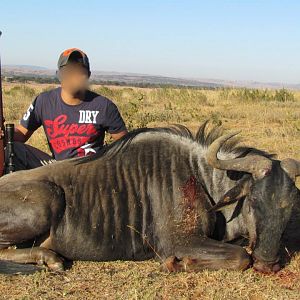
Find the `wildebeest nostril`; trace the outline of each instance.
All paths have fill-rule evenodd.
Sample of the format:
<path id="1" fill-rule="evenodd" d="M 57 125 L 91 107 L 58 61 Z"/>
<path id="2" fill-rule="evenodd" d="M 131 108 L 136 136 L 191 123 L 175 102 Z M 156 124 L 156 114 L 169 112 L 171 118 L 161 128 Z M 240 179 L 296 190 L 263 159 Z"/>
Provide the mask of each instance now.
<path id="1" fill-rule="evenodd" d="M 257 261 L 253 264 L 253 268 L 257 271 L 259 272 L 268 274 L 269 273 L 275 273 L 279 271 L 280 271 L 281 267 L 279 263 L 276 263 L 272 264 L 261 261 Z"/>
<path id="2" fill-rule="evenodd" d="M 281 267 L 277 262 L 274 266 L 273 264 L 272 270 L 273 268 L 273 272 L 277 272 L 280 271 Z"/>

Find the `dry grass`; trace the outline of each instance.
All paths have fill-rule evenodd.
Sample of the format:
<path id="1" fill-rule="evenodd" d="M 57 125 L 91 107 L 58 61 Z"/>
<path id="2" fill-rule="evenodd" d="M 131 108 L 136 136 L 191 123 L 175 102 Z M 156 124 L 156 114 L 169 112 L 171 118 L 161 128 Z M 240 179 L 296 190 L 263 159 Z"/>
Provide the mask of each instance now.
<path id="1" fill-rule="evenodd" d="M 206 271 L 196 274 L 188 273 L 170 274 L 159 272 L 159 265 L 156 261 L 136 262 L 75 262 L 72 268 L 59 275 L 43 272 L 28 276 L 0 276 L 0 299 L 164 299 L 299 299 L 300 287 L 300 254 L 292 259 L 291 264 L 275 275 L 264 275 L 258 274 L 251 269 L 244 272 L 234 272 L 220 271 L 210 272 Z M 294 101 L 282 101 L 254 99 L 246 99 L 238 96 L 236 90 L 228 91 L 214 91 L 183 89 L 148 89 L 93 86 L 94 90 L 112 99 L 117 103 L 129 129 L 146 126 L 158 126 L 173 123 L 182 123 L 195 131 L 201 122 L 209 118 L 216 124 L 222 123 L 226 130 L 242 130 L 242 135 L 246 143 L 278 154 L 278 158 L 291 157 L 300 159 L 300 92 L 293 92 Z M 46 85 L 28 84 L 24 86 L 10 84 L 4 86 L 4 96 L 6 120 L 17 123 L 23 113 L 36 94 L 51 87 Z M 42 128 L 30 139 L 29 143 L 43 150 L 48 151 Z"/>
<path id="2" fill-rule="evenodd" d="M 250 269 L 244 272 L 230 271 L 204 271 L 200 273 L 164 273 L 159 271 L 159 263 L 154 261 L 136 262 L 75 262 L 72 268 L 61 275 L 56 275 L 46 272 L 38 273 L 27 276 L 0 276 L 1 288 L 1 295 L 5 299 L 173 299 L 249 299 L 253 300 L 264 299 L 299 299 L 300 285 L 299 279 L 300 273 L 300 258 L 298 255 L 287 268 L 274 275 L 261 275 Z"/>

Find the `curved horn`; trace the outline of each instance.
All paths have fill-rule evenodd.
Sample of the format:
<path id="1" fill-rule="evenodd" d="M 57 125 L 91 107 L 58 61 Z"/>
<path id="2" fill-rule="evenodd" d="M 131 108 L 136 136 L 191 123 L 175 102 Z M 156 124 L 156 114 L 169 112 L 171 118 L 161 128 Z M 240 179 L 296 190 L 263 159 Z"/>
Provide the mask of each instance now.
<path id="1" fill-rule="evenodd" d="M 281 161 L 281 166 L 291 179 L 295 182 L 297 176 L 300 176 L 300 162 L 294 159 L 288 158 Z"/>
<path id="2" fill-rule="evenodd" d="M 225 142 L 239 133 L 240 132 L 232 133 L 220 137 L 215 140 L 208 148 L 207 155 L 206 154 L 207 161 L 211 166 L 217 169 L 226 170 L 241 171 L 251 173 L 254 179 L 263 178 L 271 170 L 272 166 L 272 161 L 264 156 L 256 155 L 249 155 L 245 157 L 225 160 L 220 160 L 217 158 L 217 154 L 221 147 Z"/>

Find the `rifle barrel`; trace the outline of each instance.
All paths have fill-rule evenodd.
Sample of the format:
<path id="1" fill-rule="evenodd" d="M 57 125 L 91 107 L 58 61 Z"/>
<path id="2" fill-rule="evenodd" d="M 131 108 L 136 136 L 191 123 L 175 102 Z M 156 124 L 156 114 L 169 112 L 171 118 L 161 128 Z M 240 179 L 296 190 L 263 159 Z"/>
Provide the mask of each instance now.
<path id="1" fill-rule="evenodd" d="M 1 56 L 0 59 L 0 127 L 3 131 L 4 133 L 4 123 L 3 110 L 3 106 L 2 89 L 2 82 L 1 63 Z M 1 177 L 4 173 L 5 166 L 4 147 L 4 141 L 3 137 L 1 138 L 0 139 L 0 175 Z M 2 34 L 2 33 L 0 30 L 0 38 Z"/>

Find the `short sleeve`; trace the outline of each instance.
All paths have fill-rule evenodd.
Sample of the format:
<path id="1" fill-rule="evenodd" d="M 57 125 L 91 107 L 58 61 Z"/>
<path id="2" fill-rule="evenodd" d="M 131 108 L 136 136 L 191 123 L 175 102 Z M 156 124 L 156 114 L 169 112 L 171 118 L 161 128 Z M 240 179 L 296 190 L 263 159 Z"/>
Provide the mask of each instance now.
<path id="1" fill-rule="evenodd" d="M 111 101 L 110 100 L 107 104 L 106 112 L 104 118 L 104 124 L 103 124 L 106 131 L 110 133 L 118 133 L 122 131 L 127 130 L 125 123 L 119 111 L 117 106 Z"/>
<path id="2" fill-rule="evenodd" d="M 30 131 L 34 131 L 42 125 L 41 116 L 41 110 L 39 106 L 40 106 L 39 100 L 38 102 L 38 97 L 36 97 L 32 103 L 30 105 L 20 121 L 20 124 Z"/>

